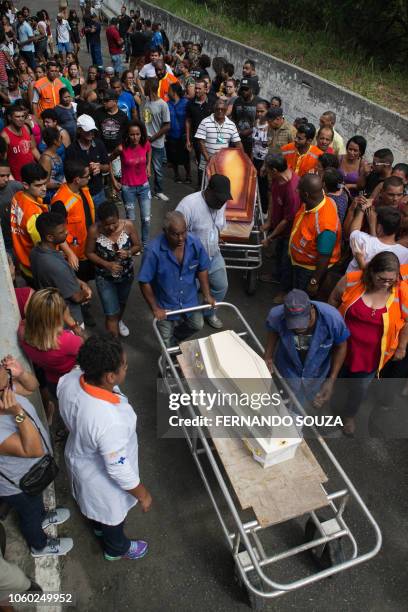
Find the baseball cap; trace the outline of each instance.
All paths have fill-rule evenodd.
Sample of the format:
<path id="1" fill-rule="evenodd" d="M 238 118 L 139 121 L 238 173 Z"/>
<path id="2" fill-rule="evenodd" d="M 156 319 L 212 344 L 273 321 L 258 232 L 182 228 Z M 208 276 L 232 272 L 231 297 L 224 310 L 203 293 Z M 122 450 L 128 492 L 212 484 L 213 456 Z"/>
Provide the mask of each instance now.
<path id="1" fill-rule="evenodd" d="M 77 118 L 77 127 L 82 129 L 87 132 L 94 130 L 98 130 L 97 129 L 96 125 L 92 117 L 86 114 L 84 114 Z"/>
<path id="2" fill-rule="evenodd" d="M 109 66 L 105 68 L 104 71 L 107 74 L 112 74 L 113 76 L 114 72 L 114 68 L 110 66 Z"/>
<path id="3" fill-rule="evenodd" d="M 231 190 L 230 179 L 226 176 L 219 174 L 215 174 L 210 177 L 207 189 L 210 190 L 212 196 L 217 203 L 222 205 L 227 201 L 232 199 Z"/>
<path id="4" fill-rule="evenodd" d="M 288 329 L 304 329 L 308 327 L 310 322 L 311 304 L 309 297 L 306 292 L 298 289 L 294 289 L 286 295 L 284 302 L 285 321 Z"/>
<path id="5" fill-rule="evenodd" d="M 118 96 L 114 89 L 108 89 L 103 92 L 103 99 L 106 100 L 117 100 L 118 98 Z"/>
<path id="6" fill-rule="evenodd" d="M 281 117 L 283 116 L 283 112 L 282 108 L 270 108 L 267 112 L 266 118 L 269 120 L 273 120 L 279 117 Z"/>

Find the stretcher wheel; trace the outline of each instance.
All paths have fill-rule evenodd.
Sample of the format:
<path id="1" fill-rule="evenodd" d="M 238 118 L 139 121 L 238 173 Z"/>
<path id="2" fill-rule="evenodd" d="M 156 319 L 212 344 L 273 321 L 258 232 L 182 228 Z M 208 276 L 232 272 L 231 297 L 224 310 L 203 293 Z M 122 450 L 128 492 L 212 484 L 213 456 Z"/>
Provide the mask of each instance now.
<path id="1" fill-rule="evenodd" d="M 257 270 L 248 270 L 246 274 L 245 283 L 245 290 L 247 294 L 247 295 L 251 296 L 255 294 L 256 290 L 257 278 Z"/>
<path id="2" fill-rule="evenodd" d="M 235 579 L 238 584 L 243 591 L 245 591 L 248 602 L 250 607 L 258 612 L 263 612 L 266 608 L 266 600 L 263 598 L 258 596 L 248 589 L 246 587 L 243 582 L 239 573 L 236 566 L 234 566 L 234 573 Z M 250 583 L 256 588 L 261 591 L 264 591 L 263 583 L 256 571 L 252 570 L 253 571 L 248 572 L 247 577 Z"/>
<path id="3" fill-rule="evenodd" d="M 326 569 L 340 564 L 346 561 L 346 556 L 343 543 L 343 538 L 338 538 L 323 545 L 310 549 L 310 553 L 313 560 L 320 569 Z M 320 533 L 317 528 L 312 518 L 307 521 L 305 528 L 305 541 L 309 542 L 320 537 Z"/>

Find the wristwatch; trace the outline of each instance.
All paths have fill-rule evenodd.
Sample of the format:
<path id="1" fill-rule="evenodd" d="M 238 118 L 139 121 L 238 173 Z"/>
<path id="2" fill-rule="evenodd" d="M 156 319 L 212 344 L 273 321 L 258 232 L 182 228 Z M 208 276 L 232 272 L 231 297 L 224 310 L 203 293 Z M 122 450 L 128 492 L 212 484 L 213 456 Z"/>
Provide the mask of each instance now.
<path id="1" fill-rule="evenodd" d="M 17 424 L 19 424 L 23 423 L 26 418 L 26 413 L 22 412 L 24 413 L 17 414 L 15 417 L 15 420 Z"/>

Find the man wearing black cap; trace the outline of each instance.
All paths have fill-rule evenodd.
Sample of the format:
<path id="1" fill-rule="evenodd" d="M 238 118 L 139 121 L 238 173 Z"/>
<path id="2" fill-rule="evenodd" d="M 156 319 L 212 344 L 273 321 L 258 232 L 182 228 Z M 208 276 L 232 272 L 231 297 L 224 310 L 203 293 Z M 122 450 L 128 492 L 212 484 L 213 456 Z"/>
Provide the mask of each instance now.
<path id="1" fill-rule="evenodd" d="M 302 290 L 294 289 L 287 294 L 283 305 L 271 308 L 266 323 L 268 334 L 264 358 L 271 372 L 274 366 L 291 387 L 301 403 L 307 400 L 312 401 L 315 407 L 319 408 L 330 399 L 335 381 L 346 356 L 348 338 L 350 334 L 340 313 L 333 307 L 323 302 L 311 301 L 308 295 Z"/>
<path id="2" fill-rule="evenodd" d="M 245 62 L 242 69 L 243 79 L 249 80 L 249 84 L 254 94 L 254 95 L 258 95 L 260 91 L 260 85 L 258 76 L 256 74 L 256 66 L 254 61 L 248 58 Z"/>
<path id="3" fill-rule="evenodd" d="M 244 77 L 241 81 L 237 98 L 234 102 L 232 109 L 231 118 L 236 125 L 245 151 L 250 158 L 252 158 L 252 133 L 256 118 L 256 106 L 262 99 L 255 95 L 253 90 L 254 84 L 253 79 Z"/>
<path id="4" fill-rule="evenodd" d="M 268 134 L 268 153 L 278 153 L 281 151 L 281 147 L 294 141 L 294 138 L 296 131 L 284 117 L 282 108 L 272 108 L 268 110 L 266 117 L 269 125 Z"/>
<path id="5" fill-rule="evenodd" d="M 218 303 L 223 301 L 228 289 L 228 281 L 224 258 L 222 257 L 219 246 L 219 235 L 225 224 L 225 210 L 227 201 L 232 199 L 230 191 L 230 179 L 223 175 L 215 174 L 210 178 L 207 188 L 202 192 L 196 192 L 184 198 L 175 209 L 183 214 L 186 220 L 187 230 L 200 239 L 210 259 L 210 266 L 208 271 L 211 293 Z M 222 329 L 223 323 L 212 310 L 206 317 L 207 323 L 216 329 Z"/>

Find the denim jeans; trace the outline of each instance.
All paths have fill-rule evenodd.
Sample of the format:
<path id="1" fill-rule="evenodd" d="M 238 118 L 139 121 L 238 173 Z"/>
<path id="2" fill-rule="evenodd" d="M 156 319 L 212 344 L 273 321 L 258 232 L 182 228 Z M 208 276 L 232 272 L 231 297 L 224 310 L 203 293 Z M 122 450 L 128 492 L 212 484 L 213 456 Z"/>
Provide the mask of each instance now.
<path id="1" fill-rule="evenodd" d="M 5 497 L 6 502 L 15 509 L 18 514 L 21 532 L 29 547 L 40 549 L 45 548 L 47 541 L 47 537 L 41 525 L 46 513 L 44 507 L 42 494 L 35 496 L 29 496 L 22 492 L 15 495 Z"/>
<path id="2" fill-rule="evenodd" d="M 71 50 L 71 46 L 70 42 L 63 42 L 57 44 L 58 50 L 60 54 L 64 53 L 69 53 Z"/>
<path id="3" fill-rule="evenodd" d="M 377 371 L 367 372 L 351 372 L 346 365 L 343 365 L 339 373 L 333 397 L 332 404 L 335 412 L 341 416 L 346 417 L 354 417 L 357 413 L 360 407 L 367 395 L 369 387 Z M 346 383 L 349 379 L 350 384 Z"/>
<path id="4" fill-rule="evenodd" d="M 163 192 L 163 161 L 165 157 L 165 147 L 160 148 L 152 146 L 152 153 L 153 175 L 154 180 L 153 183 L 153 193 L 155 194 Z"/>
<path id="5" fill-rule="evenodd" d="M 90 42 L 90 51 L 92 59 L 92 63 L 97 66 L 99 67 L 103 67 L 103 62 L 101 50 L 101 43 L 99 42 Z"/>
<path id="6" fill-rule="evenodd" d="M 135 204 L 138 203 L 140 211 L 141 223 L 141 235 L 143 246 L 146 246 L 149 236 L 151 214 L 151 194 L 149 182 L 146 182 L 145 184 L 137 186 L 130 186 L 122 185 L 122 198 L 125 206 L 127 218 L 135 222 L 136 217 Z"/>
<path id="7" fill-rule="evenodd" d="M 281 237 L 276 239 L 276 257 L 278 264 L 278 271 L 281 288 L 282 291 L 287 292 L 291 290 L 292 286 L 292 267 L 289 255 L 288 253 L 289 237 Z"/>
<path id="8" fill-rule="evenodd" d="M 102 532 L 103 548 L 105 553 L 110 556 L 118 557 L 128 552 L 131 542 L 124 533 L 124 521 L 118 525 L 113 526 L 104 524 L 91 520 L 91 523 L 94 529 Z"/>
<path id="9" fill-rule="evenodd" d="M 123 71 L 122 58 L 122 54 L 114 54 L 116 55 L 111 55 L 112 65 L 114 69 L 116 75 L 120 75 Z"/>
<path id="10" fill-rule="evenodd" d="M 106 196 L 105 189 L 102 189 L 101 191 L 96 194 L 92 195 L 92 197 L 94 204 L 96 211 L 100 205 L 106 201 Z"/>
<path id="11" fill-rule="evenodd" d="M 208 271 L 209 277 L 210 292 L 217 302 L 223 301 L 228 289 L 228 278 L 224 259 L 220 252 L 213 257 L 211 261 L 210 267 Z M 204 312 L 204 316 L 210 316 L 213 314 L 213 310 Z"/>
<path id="12" fill-rule="evenodd" d="M 133 277 L 123 279 L 117 282 L 105 278 L 99 275 L 96 275 L 95 282 L 98 293 L 103 309 L 105 316 L 111 316 L 118 315 L 123 307 L 126 306 L 134 279 Z"/>
<path id="13" fill-rule="evenodd" d="M 167 320 L 158 321 L 158 328 L 166 347 L 176 346 L 181 341 L 183 341 L 198 331 L 201 330 L 204 324 L 202 312 L 194 312 L 189 316 L 183 315 L 177 320 Z"/>
<path id="14" fill-rule="evenodd" d="M 293 264 L 292 268 L 293 288 L 299 289 L 305 291 L 315 271 L 307 269 Z"/>

